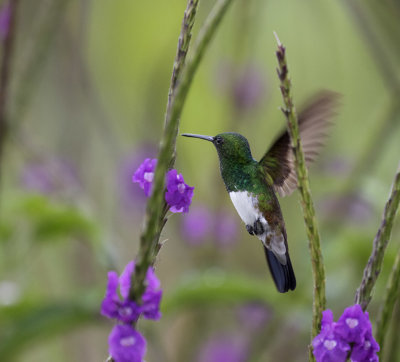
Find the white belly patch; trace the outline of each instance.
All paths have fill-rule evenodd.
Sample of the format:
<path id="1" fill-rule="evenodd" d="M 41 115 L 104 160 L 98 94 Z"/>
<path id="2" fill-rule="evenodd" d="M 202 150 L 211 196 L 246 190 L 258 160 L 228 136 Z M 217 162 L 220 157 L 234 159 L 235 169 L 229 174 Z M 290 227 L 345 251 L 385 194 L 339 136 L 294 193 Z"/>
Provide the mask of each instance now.
<path id="1" fill-rule="evenodd" d="M 258 200 L 250 193 L 246 191 L 240 191 L 236 192 L 232 191 L 229 194 L 233 204 L 243 222 L 247 225 L 253 226 L 256 221 L 260 220 L 264 230 L 263 234 L 257 236 L 267 248 L 274 252 L 274 253 L 282 264 L 286 264 L 286 248 L 283 235 L 272 231 L 267 221 L 259 210 L 258 207 Z"/>

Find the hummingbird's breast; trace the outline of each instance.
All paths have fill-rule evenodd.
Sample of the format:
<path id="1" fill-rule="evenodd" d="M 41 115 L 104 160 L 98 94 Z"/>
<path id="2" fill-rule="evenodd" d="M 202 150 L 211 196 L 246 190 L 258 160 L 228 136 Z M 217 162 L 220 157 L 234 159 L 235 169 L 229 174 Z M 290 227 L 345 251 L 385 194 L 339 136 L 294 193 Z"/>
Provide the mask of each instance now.
<path id="1" fill-rule="evenodd" d="M 266 248 L 272 251 L 284 266 L 286 263 L 286 258 L 287 248 L 285 227 L 279 204 L 272 188 L 266 184 L 256 185 L 249 190 L 233 191 L 229 192 L 230 197 L 233 204 L 240 217 L 246 226 L 247 230 L 255 230 L 254 234 L 260 239 Z"/>

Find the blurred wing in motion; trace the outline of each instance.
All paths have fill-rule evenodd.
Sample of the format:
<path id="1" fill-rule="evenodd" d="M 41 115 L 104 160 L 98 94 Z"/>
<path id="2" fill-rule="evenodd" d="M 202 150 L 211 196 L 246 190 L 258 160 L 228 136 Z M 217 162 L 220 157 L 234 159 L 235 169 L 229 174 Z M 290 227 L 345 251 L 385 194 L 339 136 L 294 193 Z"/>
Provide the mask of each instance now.
<path id="1" fill-rule="evenodd" d="M 339 101 L 339 94 L 329 91 L 324 91 L 317 94 L 299 114 L 298 119 L 301 142 L 307 165 L 315 159 L 324 143 L 331 120 L 336 113 Z M 274 143 L 259 162 L 267 174 L 272 178 L 274 190 L 281 196 L 286 196 L 291 194 L 297 186 L 297 179 L 294 164 L 294 156 L 291 148 L 290 137 L 286 130 Z"/>

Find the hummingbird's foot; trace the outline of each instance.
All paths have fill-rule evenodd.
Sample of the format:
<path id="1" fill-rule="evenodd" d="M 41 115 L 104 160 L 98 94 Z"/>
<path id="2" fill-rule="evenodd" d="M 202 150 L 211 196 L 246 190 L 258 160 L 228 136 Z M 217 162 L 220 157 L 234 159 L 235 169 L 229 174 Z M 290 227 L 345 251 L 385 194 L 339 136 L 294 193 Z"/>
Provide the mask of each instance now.
<path id="1" fill-rule="evenodd" d="M 250 225 L 246 225 L 246 228 L 247 230 L 250 235 L 254 235 L 254 230 L 252 226 Z"/>
<path id="2" fill-rule="evenodd" d="M 265 231 L 263 226 L 260 220 L 261 219 L 257 219 L 254 224 L 254 234 L 257 235 L 262 235 L 264 232 Z"/>

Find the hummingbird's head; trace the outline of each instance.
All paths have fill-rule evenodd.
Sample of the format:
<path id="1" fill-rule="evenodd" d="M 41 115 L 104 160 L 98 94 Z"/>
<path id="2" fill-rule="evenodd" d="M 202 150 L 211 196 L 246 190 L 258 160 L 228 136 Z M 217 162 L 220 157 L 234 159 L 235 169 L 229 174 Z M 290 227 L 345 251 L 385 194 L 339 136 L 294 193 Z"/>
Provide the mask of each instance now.
<path id="1" fill-rule="evenodd" d="M 229 132 L 225 132 L 217 135 L 213 137 L 194 134 L 182 134 L 182 136 L 191 137 L 202 139 L 212 142 L 216 148 L 221 161 L 230 159 L 229 160 L 240 163 L 241 162 L 245 162 L 253 159 L 251 153 L 249 145 L 247 139 L 241 135 L 237 133 Z"/>

